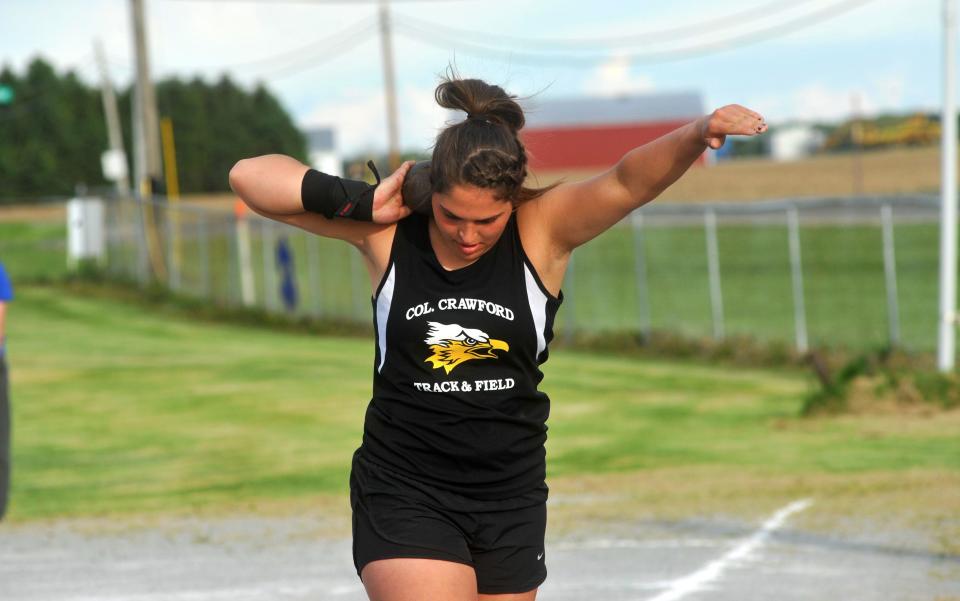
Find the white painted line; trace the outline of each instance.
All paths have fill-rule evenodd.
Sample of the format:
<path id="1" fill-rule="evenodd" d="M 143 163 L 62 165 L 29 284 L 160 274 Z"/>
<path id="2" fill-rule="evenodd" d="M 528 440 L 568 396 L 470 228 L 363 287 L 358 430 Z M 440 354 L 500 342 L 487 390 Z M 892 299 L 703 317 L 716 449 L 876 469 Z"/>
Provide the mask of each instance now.
<path id="1" fill-rule="evenodd" d="M 364 591 L 362 584 L 342 584 L 332 586 L 328 583 L 320 581 L 314 583 L 299 584 L 291 583 L 274 583 L 267 585 L 213 589 L 191 590 L 176 590 L 144 593 L 134 592 L 128 593 L 92 594 L 79 594 L 66 597 L 55 597 L 59 601 L 229 601 L 268 601 L 291 596 L 302 597 L 310 595 L 316 598 L 326 598 L 331 595 L 340 596 Z"/>
<path id="2" fill-rule="evenodd" d="M 760 529 L 744 540 L 720 558 L 711 562 L 699 570 L 682 578 L 673 581 L 667 590 L 653 597 L 648 601 L 674 601 L 696 591 L 701 590 L 709 583 L 719 578 L 726 569 L 733 563 L 744 558 L 761 546 L 772 533 L 783 525 L 788 517 L 809 507 L 813 501 L 809 499 L 801 499 L 793 502 L 779 510 L 763 523 Z"/>
<path id="3" fill-rule="evenodd" d="M 554 550 L 585 550 L 608 549 L 628 549 L 632 548 L 641 549 L 688 548 L 705 548 L 723 546 L 723 541 L 716 539 L 669 539 L 661 540 L 649 539 L 645 540 L 627 539 L 588 539 L 580 541 L 567 541 L 550 544 L 548 548 Z"/>

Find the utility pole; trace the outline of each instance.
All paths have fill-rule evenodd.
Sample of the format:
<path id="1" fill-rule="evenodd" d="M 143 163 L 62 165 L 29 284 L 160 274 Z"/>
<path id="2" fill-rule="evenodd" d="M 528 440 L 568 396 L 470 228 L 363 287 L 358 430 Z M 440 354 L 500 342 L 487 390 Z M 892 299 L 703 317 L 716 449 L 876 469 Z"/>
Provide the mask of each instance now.
<path id="1" fill-rule="evenodd" d="M 147 36 L 144 18 L 144 0 L 131 0 L 136 61 L 136 85 L 140 93 L 136 113 L 142 124 L 145 165 L 142 166 L 143 171 L 137 174 L 137 185 L 148 199 L 152 196 L 153 190 L 150 178 L 159 182 L 162 174 L 159 133 L 159 122 L 157 111 L 155 91 L 150 75 Z"/>
<path id="2" fill-rule="evenodd" d="M 100 73 L 102 100 L 107 125 L 109 146 L 111 153 L 122 161 L 122 166 L 115 181 L 118 197 L 123 198 L 130 193 L 129 180 L 126 167 L 126 157 L 122 137 L 122 130 L 119 117 L 115 93 L 110 78 L 102 45 L 98 39 L 94 41 L 94 50 Z"/>
<path id="3" fill-rule="evenodd" d="M 387 114 L 388 134 L 389 168 L 391 172 L 397 169 L 400 163 L 399 156 L 399 142 L 394 70 L 390 20 L 388 0 L 380 0 L 379 7 L 379 21 L 381 37 L 381 44 Z"/>
<path id="4" fill-rule="evenodd" d="M 955 358 L 956 305 L 957 255 L 957 117 L 955 87 L 956 15 L 955 0 L 943 0 L 943 100 L 941 118 L 941 229 L 940 268 L 940 295 L 938 329 L 938 367 L 941 372 L 949 372 L 954 368 Z"/>
<path id="5" fill-rule="evenodd" d="M 141 202 L 143 213 L 148 253 L 154 276 L 162 280 L 166 280 L 166 271 L 154 217 L 154 208 L 152 203 L 153 189 L 153 182 L 159 182 L 162 172 L 159 135 L 159 124 L 157 114 L 155 93 L 150 76 L 146 30 L 144 15 L 144 0 L 131 0 L 136 66 L 135 102 L 132 113 L 135 123 L 135 129 L 138 145 L 135 156 L 135 194 Z"/>
<path id="6" fill-rule="evenodd" d="M 864 192 L 864 184 L 862 160 L 863 146 L 863 125 L 860 102 L 860 96 L 859 92 L 854 92 L 851 97 L 852 109 L 851 134 L 853 161 L 853 194 L 860 197 Z"/>

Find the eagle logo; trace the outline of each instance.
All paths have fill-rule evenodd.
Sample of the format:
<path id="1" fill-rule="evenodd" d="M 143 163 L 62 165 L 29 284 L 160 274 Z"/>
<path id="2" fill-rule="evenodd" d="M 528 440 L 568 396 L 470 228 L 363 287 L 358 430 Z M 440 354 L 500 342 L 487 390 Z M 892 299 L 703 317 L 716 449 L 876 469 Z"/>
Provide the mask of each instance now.
<path id="1" fill-rule="evenodd" d="M 477 359 L 498 358 L 492 351 L 497 350 L 509 351 L 509 345 L 504 341 L 490 338 L 486 333 L 478 329 L 463 327 L 457 324 L 444 324 L 436 322 L 428 322 L 429 328 L 425 342 L 433 353 L 424 361 L 432 364 L 434 369 L 443 368 L 448 375 L 455 367 L 468 360 Z"/>

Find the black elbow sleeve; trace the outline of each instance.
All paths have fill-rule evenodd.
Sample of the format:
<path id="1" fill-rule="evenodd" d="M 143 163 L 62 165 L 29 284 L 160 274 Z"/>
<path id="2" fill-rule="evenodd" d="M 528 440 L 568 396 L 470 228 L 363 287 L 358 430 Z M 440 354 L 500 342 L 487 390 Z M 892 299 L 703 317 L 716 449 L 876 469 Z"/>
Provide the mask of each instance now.
<path id="1" fill-rule="evenodd" d="M 327 218 L 342 217 L 363 221 L 372 221 L 372 208 L 374 191 L 381 180 L 371 160 L 368 164 L 377 179 L 377 185 L 372 185 L 362 181 L 349 180 L 310 169 L 305 173 L 301 185 L 301 199 L 303 207 L 306 211 L 320 214 Z"/>

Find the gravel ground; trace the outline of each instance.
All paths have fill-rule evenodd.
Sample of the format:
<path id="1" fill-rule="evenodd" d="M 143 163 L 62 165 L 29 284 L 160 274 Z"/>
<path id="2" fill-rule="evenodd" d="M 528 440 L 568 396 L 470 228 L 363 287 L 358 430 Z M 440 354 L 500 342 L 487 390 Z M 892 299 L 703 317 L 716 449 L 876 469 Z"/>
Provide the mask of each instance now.
<path id="1" fill-rule="evenodd" d="M 548 541 L 545 555 L 550 575 L 537 598 L 550 601 L 593 599 L 644 601 L 699 600 L 793 600 L 848 599 L 862 601 L 960 600 L 960 555 L 929 553 L 925 535 L 870 527 L 858 535 L 804 532 L 791 526 L 791 519 L 807 507 L 795 504 L 771 516 L 758 516 L 756 523 L 716 518 L 675 521 L 649 520 L 592 526 Z M 173 518 L 138 524 L 83 520 L 3 526 L 0 530 L 0 599 L 7 601 L 253 601 L 305 599 L 359 601 L 367 599 L 352 566 L 349 539 L 330 535 L 330 517 L 248 517 L 223 519 Z"/>

